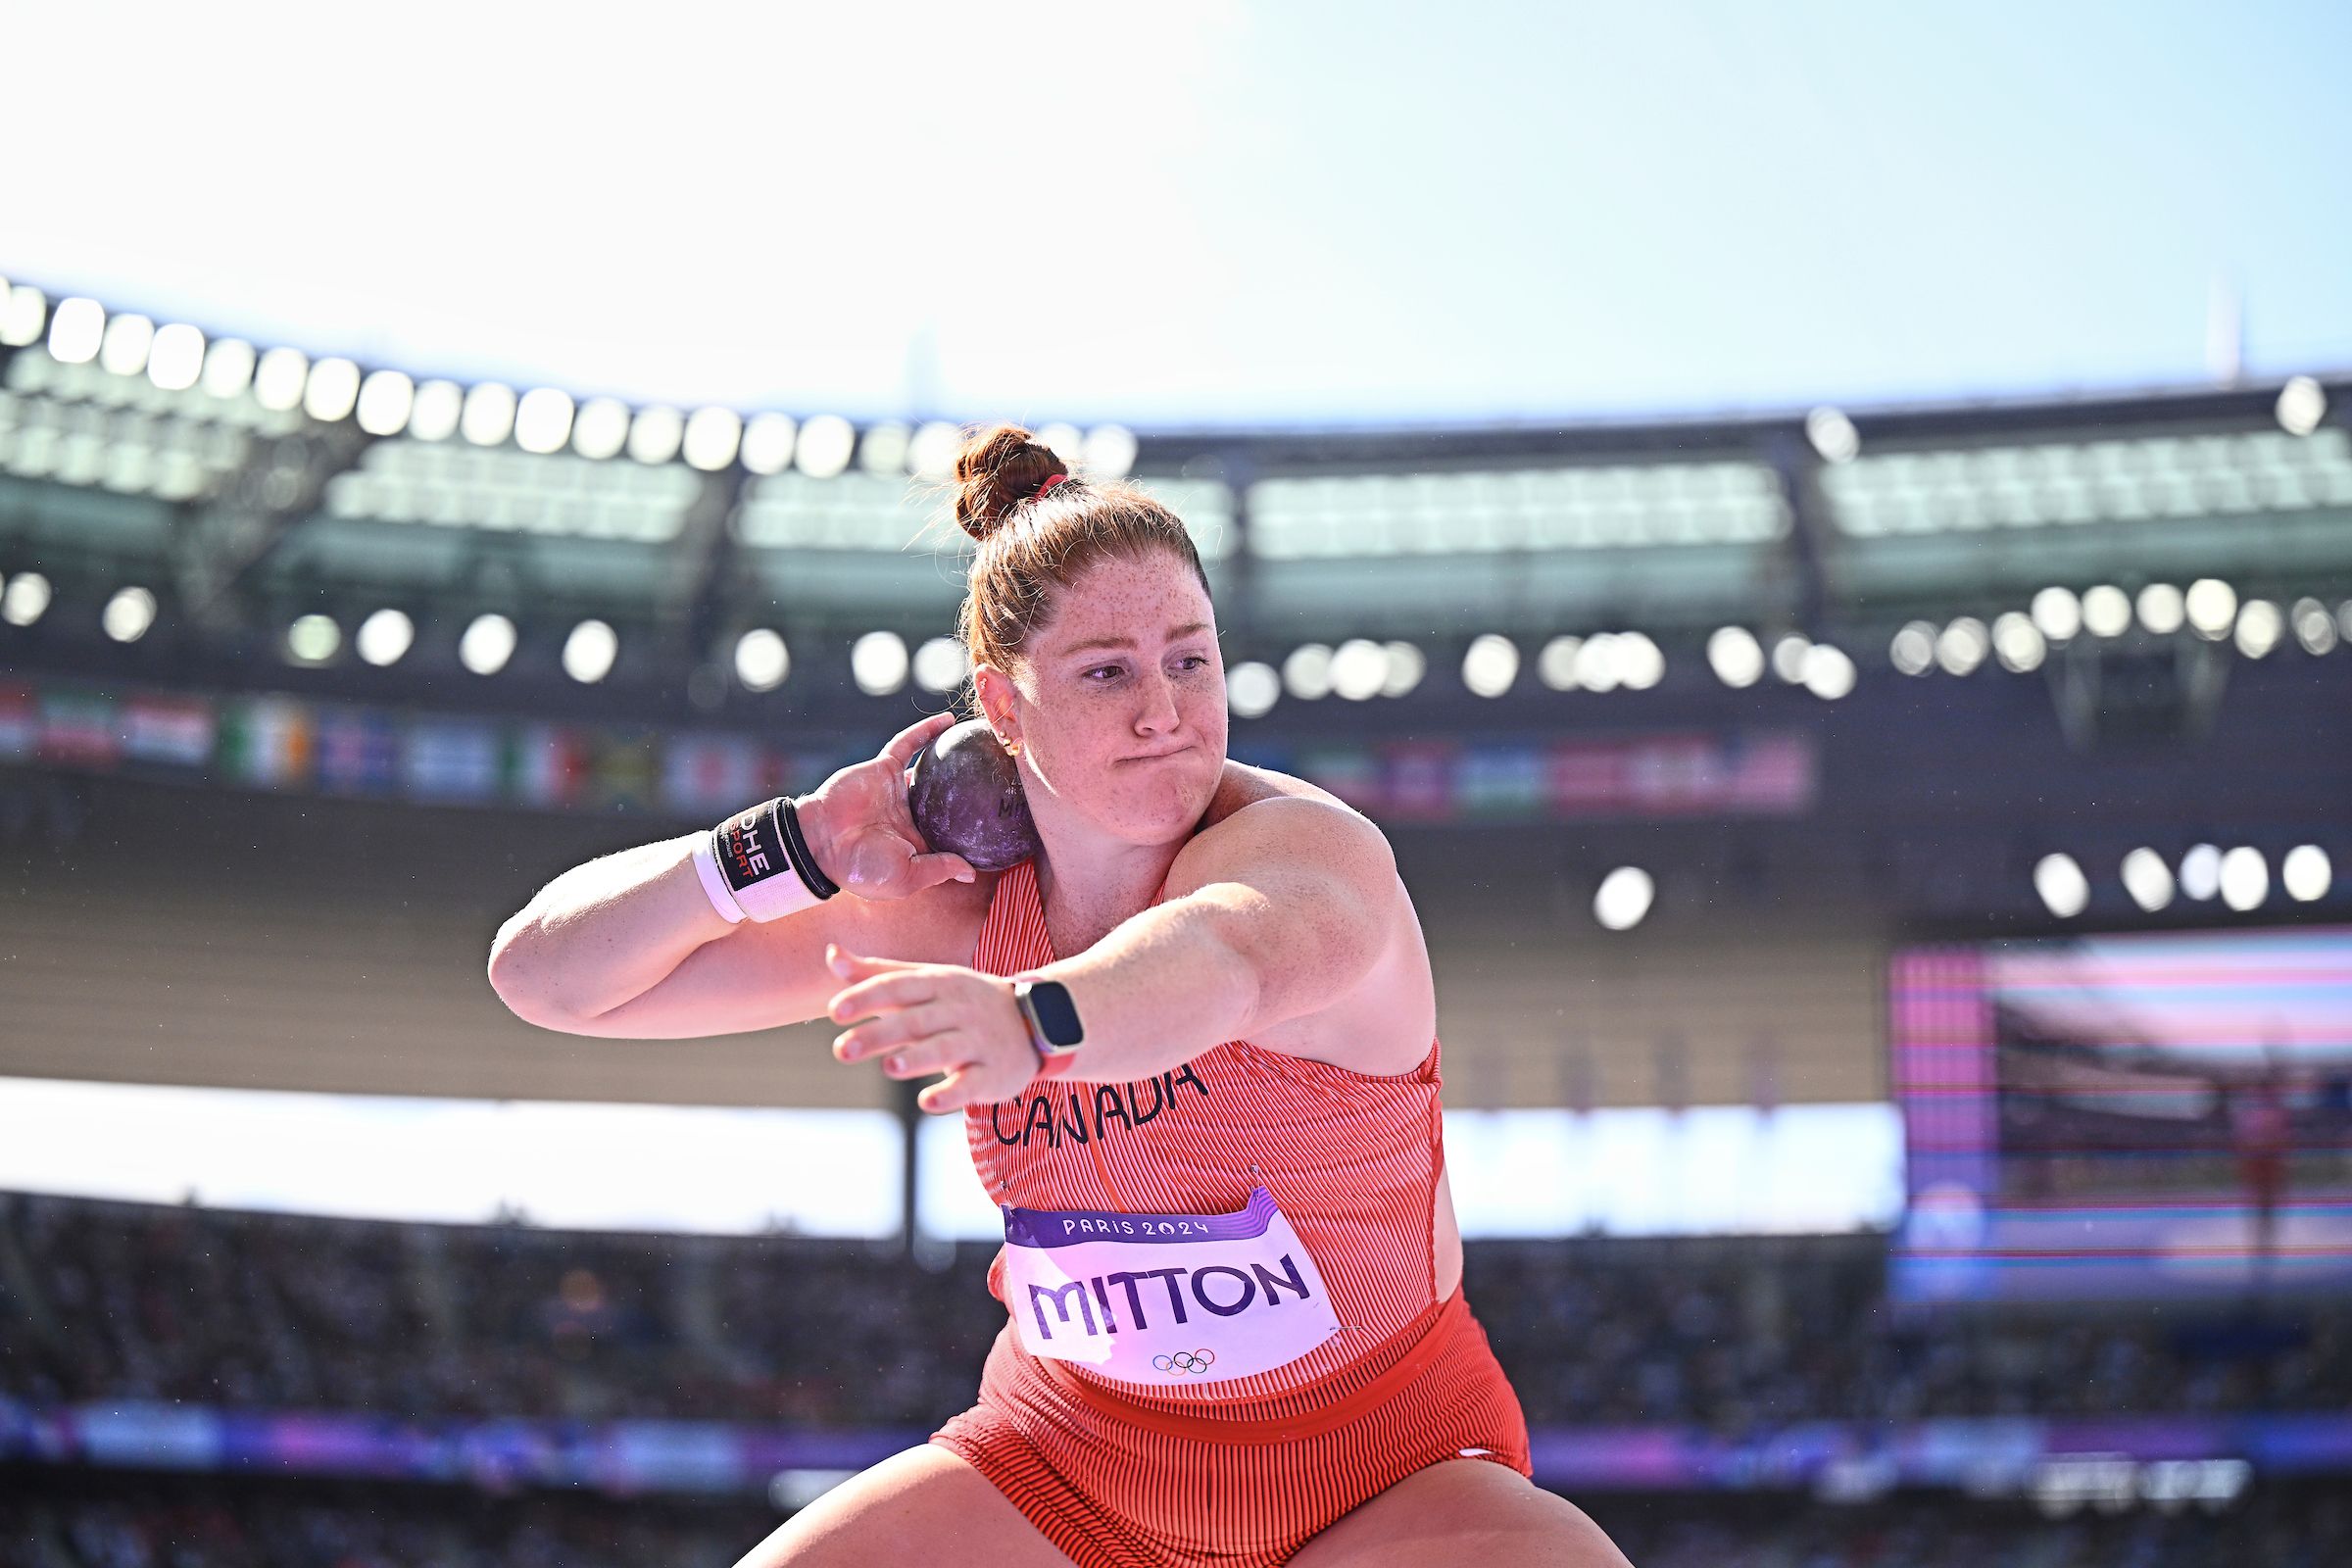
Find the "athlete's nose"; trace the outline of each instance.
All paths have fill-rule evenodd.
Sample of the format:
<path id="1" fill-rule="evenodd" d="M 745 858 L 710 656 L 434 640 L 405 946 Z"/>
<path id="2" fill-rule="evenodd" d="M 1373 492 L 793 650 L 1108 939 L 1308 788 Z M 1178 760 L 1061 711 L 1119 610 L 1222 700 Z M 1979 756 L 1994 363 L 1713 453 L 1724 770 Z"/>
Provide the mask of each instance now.
<path id="1" fill-rule="evenodd" d="M 1144 735 L 1159 734 L 1177 727 L 1179 719 L 1173 684 L 1164 671 L 1154 670 L 1146 679 L 1143 686 L 1144 702 L 1136 719 L 1138 733 Z"/>

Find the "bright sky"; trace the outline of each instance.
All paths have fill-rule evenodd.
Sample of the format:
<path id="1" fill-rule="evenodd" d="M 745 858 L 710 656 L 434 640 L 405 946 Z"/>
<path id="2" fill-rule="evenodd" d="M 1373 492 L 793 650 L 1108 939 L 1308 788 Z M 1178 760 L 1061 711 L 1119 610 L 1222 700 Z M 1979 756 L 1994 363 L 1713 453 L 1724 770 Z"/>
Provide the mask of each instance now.
<path id="1" fill-rule="evenodd" d="M 2242 300 L 2248 372 L 2352 369 L 2352 170 L 2335 129 L 2352 71 L 2352 6 L 2313 3 L 1648 4 L 1040 4 L 608 8 L 57 7 L 0 24 L 20 62 L 0 99 L 0 274 L 207 326 L 410 369 L 784 412 L 1227 423 L 1692 413 L 2201 382 L 2215 281 Z"/>

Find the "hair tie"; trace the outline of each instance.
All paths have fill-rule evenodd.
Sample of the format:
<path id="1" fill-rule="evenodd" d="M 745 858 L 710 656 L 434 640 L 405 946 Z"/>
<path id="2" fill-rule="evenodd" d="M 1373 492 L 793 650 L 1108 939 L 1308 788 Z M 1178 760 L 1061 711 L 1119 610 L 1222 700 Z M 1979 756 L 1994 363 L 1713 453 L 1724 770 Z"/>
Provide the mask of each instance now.
<path id="1" fill-rule="evenodd" d="M 1032 500 L 1041 500 L 1052 487 L 1071 477 L 1067 472 L 1052 474 L 1032 493 Z"/>

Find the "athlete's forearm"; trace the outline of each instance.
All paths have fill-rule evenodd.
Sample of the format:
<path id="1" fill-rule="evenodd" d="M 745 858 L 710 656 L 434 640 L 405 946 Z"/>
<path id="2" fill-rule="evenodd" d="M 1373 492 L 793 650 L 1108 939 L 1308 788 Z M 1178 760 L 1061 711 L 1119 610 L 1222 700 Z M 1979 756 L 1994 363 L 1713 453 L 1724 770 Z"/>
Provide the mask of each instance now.
<path id="1" fill-rule="evenodd" d="M 1141 1081 L 1174 1068 L 1225 1041 L 1245 1037 L 1256 1016 L 1263 987 L 1259 965 L 1235 938 L 1236 914 L 1228 901 L 1255 897 L 1247 889 L 1227 885 L 1157 906 L 1133 916 L 1084 953 L 1034 971 L 1067 986 L 1086 1035 L 1065 1077 L 1086 1081 Z"/>

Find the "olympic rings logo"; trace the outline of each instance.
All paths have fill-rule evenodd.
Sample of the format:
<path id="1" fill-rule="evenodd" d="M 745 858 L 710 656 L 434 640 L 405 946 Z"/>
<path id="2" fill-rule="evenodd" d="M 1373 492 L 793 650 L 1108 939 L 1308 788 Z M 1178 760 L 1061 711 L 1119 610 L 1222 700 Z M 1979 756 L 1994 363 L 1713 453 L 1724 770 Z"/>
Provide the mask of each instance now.
<path id="1" fill-rule="evenodd" d="M 1175 1371 L 1196 1374 L 1203 1372 L 1216 1360 L 1213 1350 L 1204 1348 L 1197 1351 L 1184 1351 L 1155 1355 L 1152 1360 L 1153 1368 L 1164 1372 Z"/>

